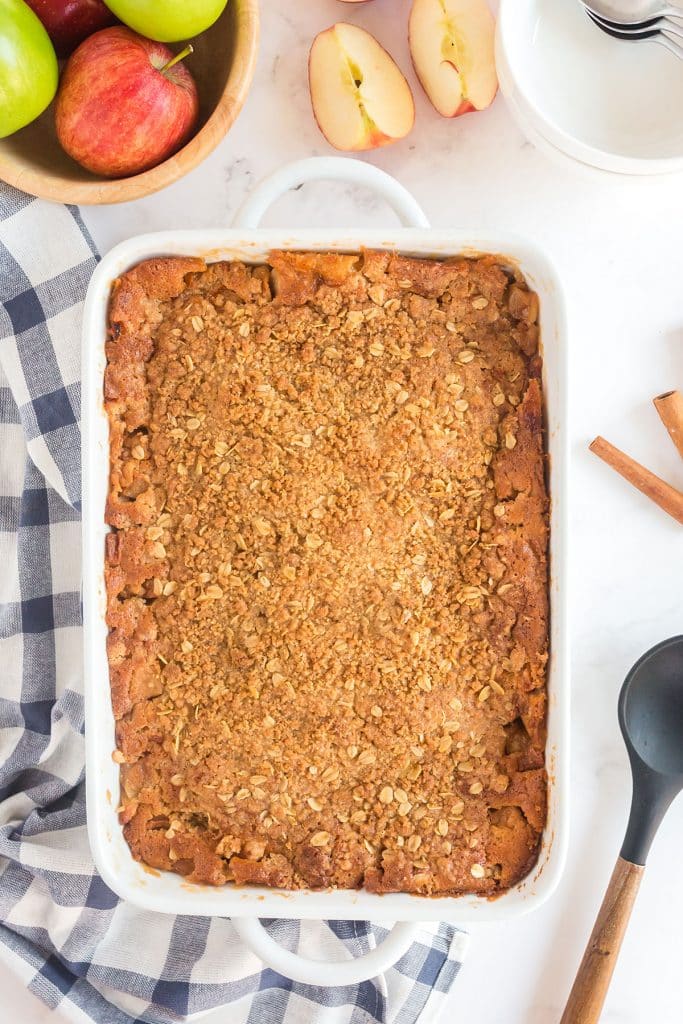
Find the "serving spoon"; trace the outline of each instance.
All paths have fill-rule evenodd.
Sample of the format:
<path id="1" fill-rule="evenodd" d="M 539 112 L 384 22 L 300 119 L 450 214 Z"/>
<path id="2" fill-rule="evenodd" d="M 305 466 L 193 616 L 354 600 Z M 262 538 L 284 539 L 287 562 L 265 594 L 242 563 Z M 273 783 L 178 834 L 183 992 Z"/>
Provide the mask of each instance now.
<path id="1" fill-rule="evenodd" d="M 580 0 L 582 5 L 600 18 L 618 25 L 635 25 L 662 17 L 674 17 L 683 18 L 683 7 L 674 5 L 658 0 L 589 0 Z"/>
<path id="2" fill-rule="evenodd" d="M 620 694 L 618 706 L 619 723 L 630 760 L 633 784 L 631 809 L 624 841 L 567 1003 L 560 1024 L 596 1024 L 599 1019 L 642 877 L 648 853 L 660 823 L 673 800 L 683 788 L 683 635 L 662 642 L 643 655 L 627 675 Z"/>

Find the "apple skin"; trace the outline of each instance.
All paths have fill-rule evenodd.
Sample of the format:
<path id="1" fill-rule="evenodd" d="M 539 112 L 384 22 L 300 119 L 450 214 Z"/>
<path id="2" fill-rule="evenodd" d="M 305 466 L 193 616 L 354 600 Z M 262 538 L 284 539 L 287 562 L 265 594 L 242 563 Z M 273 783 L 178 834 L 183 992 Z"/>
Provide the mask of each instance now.
<path id="1" fill-rule="evenodd" d="M 64 58 L 70 55 L 81 42 L 93 33 L 116 23 L 116 17 L 106 6 L 102 0 L 25 0 L 40 19 L 52 41 L 59 58 Z"/>
<path id="2" fill-rule="evenodd" d="M 175 42 L 190 39 L 209 28 L 219 18 L 226 6 L 227 0 L 106 0 L 108 6 L 124 24 L 150 39 L 163 42 Z"/>
<path id="3" fill-rule="evenodd" d="M 47 108 L 56 93 L 58 81 L 58 66 L 54 48 L 45 29 L 33 11 L 21 0 L 0 0 L 0 139 L 8 136 L 33 121 Z"/>
<path id="4" fill-rule="evenodd" d="M 174 55 L 166 46 L 146 39 L 120 25 L 100 31 L 86 39 L 70 58 L 65 68 L 57 97 L 55 115 L 58 138 L 65 151 L 81 165 L 99 176 L 117 178 L 140 173 L 162 162 L 178 150 L 191 134 L 197 122 L 199 107 L 196 85 L 190 73 L 181 62 L 164 72 L 160 71 Z"/>

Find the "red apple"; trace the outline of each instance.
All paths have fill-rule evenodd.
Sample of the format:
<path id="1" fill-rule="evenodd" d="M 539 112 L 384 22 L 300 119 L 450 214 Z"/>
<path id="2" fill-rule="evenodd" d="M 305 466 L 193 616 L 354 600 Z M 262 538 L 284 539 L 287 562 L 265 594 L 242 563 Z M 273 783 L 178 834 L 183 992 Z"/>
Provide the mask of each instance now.
<path id="1" fill-rule="evenodd" d="M 62 58 L 68 56 L 86 38 L 97 31 L 115 24 L 118 19 L 101 0 L 25 0 L 43 23 L 55 47 L 58 57 Z"/>
<path id="2" fill-rule="evenodd" d="M 176 57 L 167 46 L 147 39 L 122 26 L 105 29 L 91 36 L 76 50 L 67 63 L 57 96 L 55 114 L 58 139 L 70 156 L 93 173 L 106 177 L 126 177 L 156 166 L 177 151 L 190 135 L 197 122 L 199 105 L 195 82 L 187 68 L 179 61 L 191 51 L 190 46 Z"/>

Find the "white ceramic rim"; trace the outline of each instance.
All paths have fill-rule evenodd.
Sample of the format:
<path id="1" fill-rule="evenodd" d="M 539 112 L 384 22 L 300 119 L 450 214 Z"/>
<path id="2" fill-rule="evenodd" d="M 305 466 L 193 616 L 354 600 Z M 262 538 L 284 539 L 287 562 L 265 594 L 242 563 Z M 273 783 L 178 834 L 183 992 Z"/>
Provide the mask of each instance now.
<path id="1" fill-rule="evenodd" d="M 473 234 L 455 230 L 431 230 L 416 201 L 389 175 L 361 161 L 330 157 L 306 160 L 277 172 L 259 186 L 237 216 L 241 224 L 256 225 L 266 208 L 286 189 L 310 180 L 333 179 L 362 184 L 380 193 L 405 223 L 417 225 L 399 230 L 364 231 L 322 230 L 279 231 L 240 226 L 226 230 L 170 231 L 135 237 L 115 247 L 102 260 L 92 278 L 85 303 L 83 339 L 83 587 L 88 831 L 95 864 L 104 880 L 118 895 L 145 909 L 165 913 L 231 916 L 244 942 L 283 976 L 323 985 L 349 984 L 376 975 L 394 963 L 414 940 L 417 921 L 449 920 L 455 923 L 506 920 L 535 909 L 551 895 L 559 881 L 565 861 L 568 838 L 569 694 L 567 635 L 567 459 L 568 445 L 567 328 L 563 293 L 554 269 L 532 243 L 500 233 Z M 196 255 L 211 260 L 238 258 L 257 263 L 272 249 L 357 251 L 361 246 L 394 250 L 409 254 L 438 257 L 493 252 L 521 270 L 540 296 L 551 489 L 551 657 L 549 669 L 549 816 L 538 865 L 526 879 L 494 901 L 468 896 L 427 899 L 407 894 L 378 895 L 354 890 L 284 892 L 252 886 L 215 888 L 191 885 L 172 873 L 151 871 L 133 860 L 117 819 L 118 767 L 112 760 L 114 723 L 107 680 L 104 569 L 104 504 L 108 481 L 108 427 L 102 399 L 107 311 L 111 284 L 122 272 L 146 258 L 162 255 Z M 255 919 L 262 917 L 400 921 L 381 945 L 362 958 L 331 964 L 296 957 L 275 943 Z"/>
<path id="2" fill-rule="evenodd" d="M 524 129 L 529 125 L 554 147 L 581 163 L 607 172 L 635 176 L 652 176 L 683 171 L 683 154 L 679 157 L 639 158 L 616 153 L 587 144 L 564 130 L 543 111 L 528 90 L 523 90 L 515 74 L 514 65 L 510 58 L 509 38 L 513 19 L 519 20 L 521 0 L 500 0 L 498 21 L 496 31 L 496 62 L 501 93 L 515 105 L 520 126 Z M 563 2 L 576 2 L 576 0 L 563 0 Z"/>

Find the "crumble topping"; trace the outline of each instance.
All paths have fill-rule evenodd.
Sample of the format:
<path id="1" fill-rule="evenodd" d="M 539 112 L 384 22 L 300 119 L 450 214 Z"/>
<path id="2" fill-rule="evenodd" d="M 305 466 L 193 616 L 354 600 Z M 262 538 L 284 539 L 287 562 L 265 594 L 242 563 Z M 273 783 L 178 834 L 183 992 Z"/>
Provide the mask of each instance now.
<path id="1" fill-rule="evenodd" d="M 134 855 L 153 867 L 174 870 L 197 882 L 262 884 L 287 888 L 336 886 L 433 894 L 501 891 L 527 873 L 535 862 L 546 813 L 544 765 L 547 643 L 547 497 L 544 479 L 537 296 L 493 257 L 432 261 L 367 251 L 357 255 L 272 253 L 266 266 L 161 258 L 141 264 L 116 281 L 111 302 L 105 396 L 111 431 L 111 473 L 107 517 L 108 652 L 122 786 L 120 817 Z"/>

